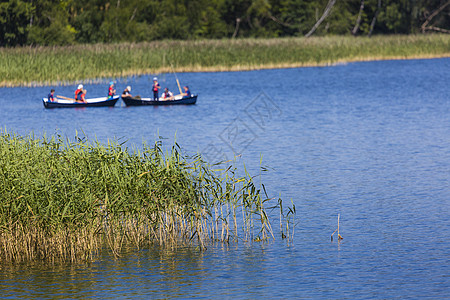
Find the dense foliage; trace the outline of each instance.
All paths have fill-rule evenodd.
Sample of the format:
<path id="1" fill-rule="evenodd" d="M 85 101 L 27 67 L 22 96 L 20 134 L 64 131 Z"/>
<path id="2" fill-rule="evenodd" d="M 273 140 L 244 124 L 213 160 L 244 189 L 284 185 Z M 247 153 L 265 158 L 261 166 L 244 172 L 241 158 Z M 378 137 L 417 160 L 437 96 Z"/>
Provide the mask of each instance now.
<path id="1" fill-rule="evenodd" d="M 339 34 L 370 35 L 375 34 L 405 34 L 432 31 L 450 32 L 450 2 L 446 0 L 266 0 L 188 0 L 183 1 L 167 0 L 0 0 L 0 46 L 33 45 L 64 45 L 80 43 L 138 42 L 165 39 L 227 38 L 234 37 L 279 37 L 307 35 L 315 27 L 314 35 Z"/>
<path id="2" fill-rule="evenodd" d="M 264 186 L 254 182 L 255 177 L 246 173 L 241 176 L 233 165 L 220 164 L 212 166 L 203 161 L 200 155 L 185 156 L 177 144 L 165 152 L 160 141 L 156 141 L 154 146 L 143 145 L 141 150 L 132 150 L 112 141 L 105 145 L 78 137 L 72 142 L 60 136 L 39 139 L 32 136 L 23 137 L 0 131 L 0 263 L 5 261 L 42 260 L 74 260 L 90 258 L 106 245 L 115 255 L 119 255 L 125 245 L 139 249 L 155 245 L 171 247 L 195 246 L 204 249 L 206 245 L 217 242 L 226 243 L 242 241 L 263 241 L 274 237 L 264 205 L 280 209 L 281 238 L 292 240 L 292 232 L 296 206 L 282 208 L 282 199 L 269 199 Z"/>

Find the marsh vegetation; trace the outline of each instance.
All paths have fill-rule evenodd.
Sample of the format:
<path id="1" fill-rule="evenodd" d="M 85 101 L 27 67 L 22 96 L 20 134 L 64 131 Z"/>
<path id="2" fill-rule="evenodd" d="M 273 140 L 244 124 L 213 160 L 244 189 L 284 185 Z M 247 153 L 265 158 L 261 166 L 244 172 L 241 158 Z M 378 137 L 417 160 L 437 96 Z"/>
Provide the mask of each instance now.
<path id="1" fill-rule="evenodd" d="M 229 71 L 328 65 L 344 62 L 391 59 L 402 59 L 444 57 L 450 55 L 450 35 L 420 35 L 396 36 L 378 36 L 370 38 L 361 37 L 357 38 L 337 36 L 333 37 L 219 40 L 169 41 L 161 41 L 141 43 L 105 44 L 52 47 L 38 47 L 0 48 L 0 86 L 73 84 L 103 78 L 115 78 L 145 74 L 155 74 L 164 72 Z"/>
<path id="2" fill-rule="evenodd" d="M 0 259 L 7 261 L 44 260 L 72 260 L 89 259 L 105 247 L 118 257 L 125 246 L 139 249 L 153 245 L 173 248 L 184 246 L 204 249 L 211 243 L 223 243 L 265 241 L 275 238 L 270 222 L 268 208 L 280 210 L 282 238 L 292 239 L 292 217 L 295 212 L 295 207 L 284 209 L 280 200 L 269 199 L 263 185 L 255 182 L 255 178 L 246 173 L 239 177 L 233 164 L 210 166 L 198 155 L 188 157 L 182 154 L 177 143 L 169 150 L 164 151 L 160 140 L 151 146 L 143 145 L 142 149 L 130 150 L 114 141 L 104 145 L 97 142 L 91 143 L 81 138 L 71 141 L 58 136 L 38 138 L 31 136 L 23 137 L 5 132 L 0 137 Z"/>

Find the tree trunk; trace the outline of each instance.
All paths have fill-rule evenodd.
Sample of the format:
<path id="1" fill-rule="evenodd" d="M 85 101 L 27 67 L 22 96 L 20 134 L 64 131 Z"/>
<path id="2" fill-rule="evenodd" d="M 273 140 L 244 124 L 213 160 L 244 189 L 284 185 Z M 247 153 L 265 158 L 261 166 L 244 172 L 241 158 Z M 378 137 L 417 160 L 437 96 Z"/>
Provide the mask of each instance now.
<path id="1" fill-rule="evenodd" d="M 305 36 L 306 37 L 308 37 L 312 35 L 320 25 L 326 18 L 330 13 L 332 8 L 336 2 L 338 0 L 329 0 L 329 1 L 325 9 L 323 14 L 313 27 Z"/>
<path id="2" fill-rule="evenodd" d="M 368 36 L 369 37 L 371 37 L 378 15 L 381 9 L 381 0 L 378 0 L 378 4 L 377 9 L 373 18 L 370 26 L 370 30 Z"/>
<path id="3" fill-rule="evenodd" d="M 422 31 L 422 33 L 424 33 L 426 29 L 430 28 L 433 26 L 427 27 L 428 25 L 434 17 L 440 13 L 441 11 L 445 9 L 445 7 L 449 5 L 450 3 L 450 1 L 448 1 L 444 4 L 430 15 L 427 19 L 422 25 L 421 27 Z M 436 29 L 431 29 L 434 30 Z M 444 31 L 445 33 L 445 30 Z"/>
<path id="4" fill-rule="evenodd" d="M 450 34 L 450 30 L 445 29 L 437 27 L 432 26 L 429 26 L 424 28 L 426 30 L 431 30 L 444 33 Z"/>
<path id="5" fill-rule="evenodd" d="M 236 18 L 236 25 L 234 33 L 233 32 L 232 38 L 235 38 L 237 36 L 239 28 L 239 23 L 240 25 L 241 20 L 240 18 Z"/>
<path id="6" fill-rule="evenodd" d="M 354 35 L 355 36 L 359 29 L 360 24 L 361 22 L 361 18 L 364 7 L 364 0 L 361 0 L 361 3 L 359 13 L 357 18 L 356 23 L 352 31 L 352 35 Z"/>

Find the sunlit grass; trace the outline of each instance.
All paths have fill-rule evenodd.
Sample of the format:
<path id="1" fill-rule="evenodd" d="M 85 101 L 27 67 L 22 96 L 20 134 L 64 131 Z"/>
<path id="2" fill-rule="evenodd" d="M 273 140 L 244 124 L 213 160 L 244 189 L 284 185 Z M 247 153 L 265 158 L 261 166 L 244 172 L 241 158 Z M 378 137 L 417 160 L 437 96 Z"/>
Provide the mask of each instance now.
<path id="1" fill-rule="evenodd" d="M 241 241 L 263 241 L 274 238 L 265 205 L 275 201 L 271 206 L 282 210 L 282 203 L 268 198 L 263 186 L 254 183 L 254 179 L 247 174 L 240 176 L 232 165 L 223 165 L 213 168 L 204 162 L 200 155 L 185 157 L 176 143 L 168 153 L 164 153 L 160 142 L 131 151 L 113 141 L 104 146 L 97 142 L 91 143 L 78 138 L 74 141 L 68 141 L 59 136 L 47 138 L 23 137 L 5 133 L 0 134 L 0 261 L 51 260 L 71 260 L 88 259 L 96 255 L 100 249 L 107 247 L 114 255 L 119 256 L 124 246 L 138 249 L 155 245 L 172 248 L 190 246 L 203 249 L 213 242 L 227 243 Z M 287 234 L 289 234 L 289 217 L 293 212 L 290 207 L 285 221 Z"/>
<path id="2" fill-rule="evenodd" d="M 446 57 L 450 57 L 450 35 L 427 35 L 358 37 L 343 36 L 303 38 L 213 40 L 175 41 L 162 41 L 135 44 L 83 45 L 62 47 L 0 48 L 0 86 L 71 84 L 75 82 L 87 81 L 102 78 L 113 78 L 145 74 L 152 74 L 172 71 L 171 65 L 176 72 L 193 71 L 228 71 L 325 65 L 330 65 L 342 62 L 389 59 L 400 59 Z"/>

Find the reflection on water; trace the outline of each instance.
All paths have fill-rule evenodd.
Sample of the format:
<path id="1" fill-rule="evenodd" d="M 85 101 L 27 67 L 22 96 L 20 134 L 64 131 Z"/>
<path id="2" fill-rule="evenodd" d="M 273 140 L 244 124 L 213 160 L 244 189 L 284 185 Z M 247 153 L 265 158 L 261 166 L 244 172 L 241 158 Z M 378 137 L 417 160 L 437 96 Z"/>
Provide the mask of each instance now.
<path id="1" fill-rule="evenodd" d="M 104 253 L 98 260 L 86 264 L 66 265 L 1 265 L 0 287 L 6 297 L 97 298 L 270 298 L 446 298 L 450 287 L 448 255 L 450 224 L 448 213 L 450 206 L 450 113 L 448 75 L 450 59 L 431 60 L 391 61 L 348 64 L 344 66 L 243 72 L 179 74 L 179 80 L 200 95 L 196 105 L 165 107 L 125 107 L 119 102 L 115 108 L 71 109 L 45 110 L 39 98 L 48 94 L 49 87 L 4 89 L 0 90 L 0 126 L 22 134 L 58 133 L 71 137 L 82 130 L 89 138 L 104 141 L 115 136 L 131 148 L 144 142 L 153 143 L 156 136 L 164 137 L 168 146 L 175 140 L 190 154 L 200 151 L 212 158 L 221 157 L 232 158 L 237 151 L 251 174 L 259 174 L 260 160 L 271 169 L 261 175 L 270 196 L 293 200 L 297 209 L 297 225 L 293 244 L 288 245 L 277 236 L 276 241 L 264 244 L 213 245 L 204 252 L 187 249 L 164 251 L 154 249 L 128 252 L 116 260 Z M 130 84 L 134 92 L 143 96 L 151 94 L 151 77 L 143 76 L 118 81 L 118 90 Z M 342 243 L 330 242 L 330 235 L 335 230 L 338 212 L 340 214 Z M 92 96 L 102 96 L 107 87 L 100 85 L 86 85 Z M 162 85 L 176 91 L 176 83 L 172 75 L 167 75 Z M 56 87 L 57 94 L 72 94 L 73 87 Z"/>

